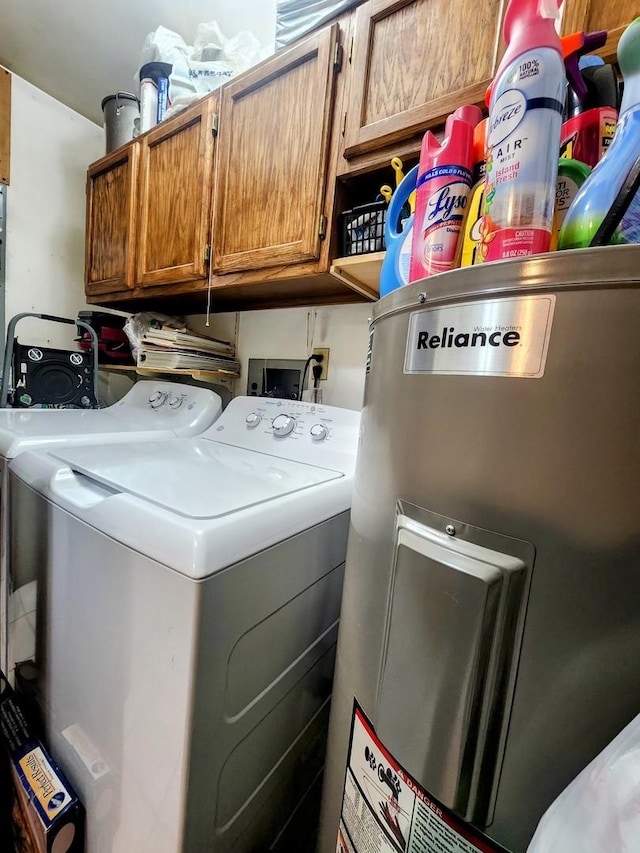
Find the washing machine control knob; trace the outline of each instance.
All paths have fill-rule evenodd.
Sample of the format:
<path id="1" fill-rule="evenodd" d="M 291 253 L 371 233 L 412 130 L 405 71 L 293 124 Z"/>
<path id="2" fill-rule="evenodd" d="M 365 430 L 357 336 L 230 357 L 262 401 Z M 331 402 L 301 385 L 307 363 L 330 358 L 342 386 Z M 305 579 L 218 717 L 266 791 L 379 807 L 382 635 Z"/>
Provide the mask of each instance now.
<path id="1" fill-rule="evenodd" d="M 314 441 L 321 441 L 325 439 L 328 434 L 328 430 L 325 424 L 317 423 L 312 425 L 310 429 L 310 435 Z"/>
<path id="2" fill-rule="evenodd" d="M 276 436 L 284 437 L 290 434 L 296 428 L 296 422 L 294 418 L 288 415 L 282 414 L 276 416 L 273 420 L 272 425 L 273 431 Z"/>
<path id="3" fill-rule="evenodd" d="M 173 409 L 177 409 L 181 407 L 184 401 L 184 396 L 173 396 L 169 401 L 169 406 Z"/>
<path id="4" fill-rule="evenodd" d="M 251 412 L 246 416 L 245 421 L 246 425 L 248 429 L 252 429 L 256 427 L 260 424 L 261 420 L 261 415 L 256 412 Z"/>
<path id="5" fill-rule="evenodd" d="M 157 409 L 161 407 L 166 401 L 168 394 L 163 392 L 157 391 L 152 394 L 149 399 L 149 402 L 152 409 Z"/>

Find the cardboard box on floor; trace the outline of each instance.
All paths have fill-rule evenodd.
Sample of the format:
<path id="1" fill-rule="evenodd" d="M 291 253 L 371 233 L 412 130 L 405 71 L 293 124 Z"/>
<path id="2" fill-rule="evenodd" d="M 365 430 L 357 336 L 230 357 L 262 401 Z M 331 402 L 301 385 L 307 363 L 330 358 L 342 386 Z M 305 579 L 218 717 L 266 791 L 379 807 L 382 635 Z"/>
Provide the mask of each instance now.
<path id="1" fill-rule="evenodd" d="M 16 853 L 81 853 L 84 848 L 84 810 L 72 788 L 41 742 L 34 738 L 19 699 L 4 675 L 0 671 L 0 739 L 10 766 L 14 790 L 12 809 L 14 840 Z"/>

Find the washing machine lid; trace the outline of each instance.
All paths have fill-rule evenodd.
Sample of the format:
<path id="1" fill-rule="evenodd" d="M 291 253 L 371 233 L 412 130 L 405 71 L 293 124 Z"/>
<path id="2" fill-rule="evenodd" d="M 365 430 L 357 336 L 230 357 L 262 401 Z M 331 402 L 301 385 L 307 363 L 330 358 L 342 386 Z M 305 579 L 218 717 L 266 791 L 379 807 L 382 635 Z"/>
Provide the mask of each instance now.
<path id="1" fill-rule="evenodd" d="M 106 445 L 69 447 L 49 454 L 77 472 L 118 493 L 127 493 L 187 518 L 200 519 L 213 519 L 305 489 L 344 477 L 342 473 L 253 451 L 196 438 L 167 441 L 153 441 L 132 445 Z"/>
<path id="2" fill-rule="evenodd" d="M 76 442 L 91 436 L 102 436 L 105 441 L 113 440 L 118 434 L 139 434 L 144 432 L 157 433 L 146 420 L 141 423 L 127 422 L 104 409 L 92 410 L 33 410 L 5 409 L 0 411 L 0 455 L 6 458 L 12 458 L 24 449 L 34 449 L 39 446 L 63 443 L 70 440 Z M 171 431 L 167 428 L 163 431 L 167 436 Z"/>

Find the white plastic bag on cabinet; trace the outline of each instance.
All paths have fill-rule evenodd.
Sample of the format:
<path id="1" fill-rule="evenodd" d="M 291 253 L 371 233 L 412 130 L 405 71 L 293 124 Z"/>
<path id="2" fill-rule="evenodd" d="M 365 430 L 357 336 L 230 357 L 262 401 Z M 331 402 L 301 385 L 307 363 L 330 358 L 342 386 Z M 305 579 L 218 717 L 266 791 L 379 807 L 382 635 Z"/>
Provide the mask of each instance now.
<path id="1" fill-rule="evenodd" d="M 640 849 L 640 714 L 595 758 L 557 798 L 545 813 L 528 848 L 527 853 L 638 853 Z"/>
<path id="2" fill-rule="evenodd" d="M 172 103 L 187 103 L 217 88 L 234 76 L 246 70 L 261 59 L 261 47 L 257 38 L 250 32 L 243 31 L 230 38 L 226 38 L 215 20 L 198 25 L 193 45 L 188 45 L 179 34 L 161 26 L 146 36 L 142 49 L 140 67 L 151 62 L 167 62 L 173 66 L 170 78 L 170 96 Z"/>
<path id="3" fill-rule="evenodd" d="M 172 64 L 174 68 L 187 65 L 188 59 L 193 49 L 187 45 L 183 38 L 177 33 L 163 26 L 158 26 L 155 31 L 148 33 L 143 44 L 140 60 L 140 68 L 151 62 L 166 62 Z"/>
<path id="4" fill-rule="evenodd" d="M 198 25 L 195 37 L 191 61 L 205 61 L 209 59 L 217 59 L 226 63 L 232 70 L 234 75 L 240 74 L 258 62 L 261 58 L 261 46 L 259 41 L 251 32 L 244 30 L 229 38 L 225 37 L 216 21 L 210 21 Z"/>

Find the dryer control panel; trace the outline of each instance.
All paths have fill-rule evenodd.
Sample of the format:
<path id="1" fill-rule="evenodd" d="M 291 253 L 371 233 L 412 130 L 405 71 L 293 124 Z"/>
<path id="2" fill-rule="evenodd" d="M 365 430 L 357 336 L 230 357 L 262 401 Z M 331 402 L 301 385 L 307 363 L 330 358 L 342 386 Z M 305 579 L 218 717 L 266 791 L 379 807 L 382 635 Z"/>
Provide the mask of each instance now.
<path id="1" fill-rule="evenodd" d="M 215 422 L 222 409 L 222 401 L 219 395 L 208 389 L 168 382 L 142 380 L 136 383 L 121 400 L 105 409 L 65 410 L 0 409 L 0 456 L 12 458 L 25 450 L 65 444 L 92 444 L 195 436 L 199 435 Z"/>
<path id="2" fill-rule="evenodd" d="M 222 402 L 218 394 L 208 389 L 171 382 L 141 380 L 136 383 L 120 401 L 108 409 L 124 424 L 135 424 L 137 429 L 147 424 L 156 429 L 163 427 L 173 430 L 180 435 L 198 434 L 216 419 L 222 408 Z"/>
<path id="3" fill-rule="evenodd" d="M 219 442 L 289 459 L 343 471 L 351 470 L 355 461 L 360 421 L 360 412 L 307 402 L 253 397 L 236 397 L 229 405 L 218 421 L 202 437 Z"/>

